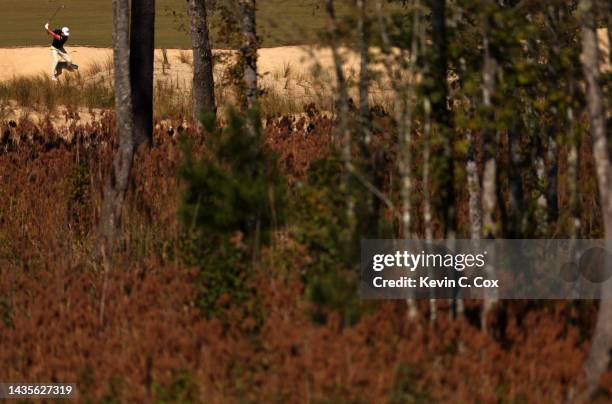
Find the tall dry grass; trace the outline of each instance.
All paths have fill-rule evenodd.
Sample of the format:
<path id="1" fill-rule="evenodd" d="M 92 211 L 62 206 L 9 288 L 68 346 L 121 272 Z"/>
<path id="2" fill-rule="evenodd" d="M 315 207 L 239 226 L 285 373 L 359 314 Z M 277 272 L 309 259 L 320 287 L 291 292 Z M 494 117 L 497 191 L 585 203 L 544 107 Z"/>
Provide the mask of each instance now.
<path id="1" fill-rule="evenodd" d="M 50 112 L 54 112 L 60 104 L 69 108 L 77 108 L 81 107 L 90 108 L 108 109 L 114 107 L 114 89 L 111 82 L 103 77 L 83 75 L 78 72 L 71 75 L 63 74 L 58 81 L 54 83 L 45 73 L 32 77 L 17 77 L 11 80 L 0 83 L 0 101 L 7 103 L 12 100 L 22 107 Z"/>

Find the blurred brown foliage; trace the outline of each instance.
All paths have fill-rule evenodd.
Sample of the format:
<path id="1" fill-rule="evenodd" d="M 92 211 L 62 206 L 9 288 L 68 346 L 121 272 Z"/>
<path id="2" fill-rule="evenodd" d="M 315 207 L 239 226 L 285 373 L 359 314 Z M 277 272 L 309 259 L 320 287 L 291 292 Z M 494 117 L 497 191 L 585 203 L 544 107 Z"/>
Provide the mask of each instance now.
<path id="1" fill-rule="evenodd" d="M 455 321 L 442 314 L 433 327 L 426 318 L 409 322 L 403 302 L 367 302 L 365 313 L 355 325 L 347 327 L 336 313 L 330 312 L 324 325 L 310 319 L 300 271 L 310 252 L 281 230 L 273 246 L 263 251 L 260 268 L 250 280 L 255 300 L 230 309 L 221 317 L 205 318 L 196 307 L 195 270 L 183 266 L 177 251 L 179 224 L 176 213 L 181 186 L 176 173 L 181 157 L 177 136 L 195 136 L 188 129 L 157 124 L 152 149 L 138 153 L 124 215 L 124 241 L 108 274 L 90 258 L 101 197 L 103 178 L 108 168 L 115 135 L 112 113 L 89 125 L 73 128 L 74 139 L 66 142 L 49 128 L 40 129 L 27 122 L 1 123 L 0 168 L 0 380 L 8 382 L 76 382 L 81 402 L 445 402 L 564 402 L 580 377 L 597 307 L 590 302 L 505 302 L 498 307 L 492 335 L 485 335 L 473 323 L 480 303 L 466 302 L 466 319 Z M 330 155 L 329 130 L 333 122 L 315 112 L 308 118 L 269 118 L 264 133 L 266 146 L 278 152 L 281 168 L 292 183 L 304 176 L 313 160 Z M 604 376 L 605 387 L 612 389 L 612 372 Z M 195 148 L 203 152 L 203 142 Z"/>

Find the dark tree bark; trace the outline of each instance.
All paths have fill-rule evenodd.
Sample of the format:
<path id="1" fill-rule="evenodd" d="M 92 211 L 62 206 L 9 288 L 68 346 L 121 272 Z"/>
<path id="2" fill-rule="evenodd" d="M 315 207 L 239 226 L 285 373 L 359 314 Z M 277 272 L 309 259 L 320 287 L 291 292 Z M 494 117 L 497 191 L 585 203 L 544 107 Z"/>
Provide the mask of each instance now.
<path id="1" fill-rule="evenodd" d="M 365 161 L 364 167 L 366 179 L 371 182 L 379 189 L 383 188 L 384 177 L 383 173 L 378 168 L 382 159 L 382 151 L 378 147 L 372 152 L 371 148 L 372 126 L 372 118 L 370 109 L 369 96 L 370 82 L 371 76 L 369 68 L 370 59 L 369 52 L 370 35 L 369 30 L 369 24 L 367 12 L 367 0 L 356 0 L 357 22 L 359 34 L 359 49 L 360 61 L 359 86 L 359 120 L 360 138 L 359 142 L 363 160 Z M 365 227 L 361 232 L 361 235 L 374 238 L 378 236 L 378 225 L 381 205 L 380 199 L 371 193 L 368 193 L 367 198 L 368 209 Z"/>
<path id="2" fill-rule="evenodd" d="M 367 18 L 367 0 L 357 0 L 358 23 L 359 39 L 360 68 L 359 83 L 359 107 L 361 124 L 362 136 L 361 140 L 366 147 L 369 146 L 371 138 L 371 122 L 369 98 L 370 73 L 369 68 L 370 59 L 369 54 L 369 24 Z"/>
<path id="3" fill-rule="evenodd" d="M 608 63 L 612 64 L 612 13 L 609 18 L 608 29 L 607 28 L 608 40 Z"/>
<path id="4" fill-rule="evenodd" d="M 244 93 L 246 100 L 246 107 L 253 108 L 257 100 L 258 94 L 257 61 L 258 42 L 256 30 L 256 0 L 239 0 L 241 19 L 241 27 L 243 39 L 242 45 L 240 50 L 243 66 Z"/>
<path id="5" fill-rule="evenodd" d="M 377 17 L 382 45 L 381 49 L 384 55 L 383 62 L 387 76 L 391 81 L 391 86 L 396 100 L 400 100 L 399 105 L 395 105 L 393 109 L 394 117 L 398 130 L 398 137 L 400 144 L 398 151 L 398 171 L 400 178 L 401 212 L 401 236 L 406 239 L 412 239 L 412 204 L 411 199 L 413 187 L 413 182 L 411 142 L 412 124 L 413 113 L 416 102 L 413 98 L 415 90 L 415 86 L 412 79 L 415 75 L 417 58 L 419 52 L 418 43 L 424 36 L 424 30 L 421 23 L 421 9 L 420 0 L 414 0 L 413 4 L 414 10 L 413 17 L 412 36 L 410 53 L 402 52 L 399 64 L 393 62 L 397 60 L 392 54 L 392 47 L 387 28 L 388 23 L 383 12 L 384 0 L 377 0 Z M 406 301 L 408 307 L 407 314 L 408 318 L 412 320 L 418 316 L 418 309 L 413 293 L 409 292 Z M 407 65 L 409 80 L 404 80 L 399 72 L 397 65 L 403 67 Z"/>
<path id="6" fill-rule="evenodd" d="M 450 112 L 447 105 L 448 91 L 448 46 L 446 24 L 446 0 L 431 0 L 432 38 L 431 65 L 430 63 L 432 86 L 430 96 L 432 111 L 432 117 L 435 122 L 448 128 L 450 125 Z"/>
<path id="7" fill-rule="evenodd" d="M 454 238 L 456 230 L 454 179 L 454 170 L 453 135 L 451 119 L 451 113 L 448 107 L 448 44 L 446 24 L 446 0 L 431 0 L 432 37 L 430 74 L 431 88 L 427 89 L 432 109 L 432 116 L 443 142 L 443 154 L 439 157 L 443 168 L 440 172 L 440 195 L 438 207 L 442 212 L 445 237 Z"/>
<path id="8" fill-rule="evenodd" d="M 608 2 L 607 12 L 607 27 L 608 47 L 608 63 L 612 64 L 612 2 Z"/>
<path id="9" fill-rule="evenodd" d="M 497 193 L 496 188 L 497 168 L 496 155 L 498 140 L 498 135 L 492 127 L 492 123 L 494 118 L 492 99 L 495 92 L 498 63 L 491 51 L 491 47 L 489 35 L 490 27 L 490 22 L 489 17 L 485 17 L 485 31 L 483 41 L 483 51 L 484 49 L 482 80 L 483 78 L 482 90 L 483 104 L 486 110 L 485 112 L 486 116 L 482 133 L 484 157 L 485 164 L 484 168 L 482 189 L 483 193 L 483 233 L 486 238 L 494 238 L 497 234 L 497 226 L 494 218 L 494 214 L 497 203 Z"/>
<path id="10" fill-rule="evenodd" d="M 132 96 L 132 104 L 134 119 L 134 130 L 135 148 L 145 142 L 151 143 L 153 128 L 153 88 L 154 52 L 155 0 L 132 0 L 131 15 L 130 46 L 130 76 Z"/>
<path id="11" fill-rule="evenodd" d="M 608 145 L 609 140 L 606 131 L 606 119 L 603 90 L 600 83 L 599 52 L 593 0 L 581 0 L 579 4 L 579 10 L 582 28 L 582 53 L 581 57 L 584 75 L 586 80 L 586 99 L 593 145 L 593 152 L 598 182 L 607 248 L 612 240 L 612 170 Z M 587 391 L 589 395 L 595 392 L 599 384 L 599 379 L 601 375 L 608 367 L 612 345 L 612 286 L 611 282 L 605 282 L 603 286 L 602 295 L 595 332 L 591 348 L 585 366 L 585 370 L 587 381 Z"/>
<path id="12" fill-rule="evenodd" d="M 483 80 L 482 89 L 483 103 L 486 110 L 485 122 L 482 132 L 484 158 L 485 162 L 482 183 L 483 234 L 485 238 L 495 238 L 497 234 L 497 224 L 495 218 L 495 212 L 498 202 L 497 180 L 498 176 L 497 170 L 496 153 L 499 142 L 499 133 L 491 127 L 494 116 L 492 99 L 496 89 L 496 83 L 498 64 L 497 59 L 492 55 L 489 33 L 491 26 L 490 18 L 486 15 L 483 42 Z M 481 327 L 486 333 L 489 313 L 497 302 L 496 296 L 492 293 L 484 299 L 481 317 Z M 494 277 L 494 268 L 487 264 L 485 271 L 490 279 Z"/>
<path id="13" fill-rule="evenodd" d="M 568 174 L 567 174 L 569 198 L 569 204 L 571 212 L 571 219 L 569 233 L 571 239 L 576 239 L 580 238 L 581 224 L 581 214 L 578 193 L 578 181 L 579 183 L 578 168 L 580 165 L 579 156 L 580 138 L 576 129 L 576 122 L 574 108 L 570 105 L 567 109 L 567 125 L 568 137 L 570 144 L 570 149 L 568 155 Z M 572 98 L 576 97 L 575 83 L 572 78 L 568 78 L 568 93 L 572 95 Z"/>
<path id="14" fill-rule="evenodd" d="M 441 154 L 434 155 L 431 162 L 442 169 L 436 171 L 439 185 L 436 200 L 436 211 L 441 211 L 444 237 L 451 240 L 456 238 L 456 211 L 455 200 L 454 135 L 451 112 L 448 106 L 448 43 L 446 21 L 446 0 L 430 0 L 432 33 L 431 59 L 429 67 L 429 84 L 426 89 L 428 97 L 431 103 L 432 115 L 443 149 Z M 452 299 L 452 315 L 463 315 L 463 303 L 461 299 Z"/>
<path id="15" fill-rule="evenodd" d="M 508 197 L 507 220 L 503 229 L 506 236 L 510 238 L 518 238 L 523 234 L 524 228 L 524 185 L 520 174 L 522 169 L 524 169 L 524 163 L 523 158 L 520 152 L 521 136 L 520 128 L 516 122 L 508 131 L 508 160 L 510 163 L 506 168 L 508 179 Z"/>
<path id="16" fill-rule="evenodd" d="M 206 2 L 205 0 L 187 0 L 193 53 L 193 84 L 192 88 L 193 96 L 193 119 L 197 124 L 200 120 L 200 115 L 203 112 L 216 114 L 215 89 L 213 71 L 213 63 L 211 47 L 209 37 Z"/>
<path id="17" fill-rule="evenodd" d="M 482 205 L 480 183 L 480 178 L 478 170 L 476 151 L 473 134 L 469 130 L 467 136 L 469 144 L 466 169 L 469 199 L 468 206 L 469 206 L 470 228 L 470 238 L 476 240 L 480 239 L 482 236 Z"/>
<path id="18" fill-rule="evenodd" d="M 558 151 L 555 127 L 550 126 L 548 129 L 549 133 L 548 135 L 547 156 L 546 160 L 547 164 L 547 169 L 546 190 L 548 229 L 559 219 L 559 211 L 557 195 L 558 193 Z"/>
<path id="19" fill-rule="evenodd" d="M 119 140 L 119 148 L 114 158 L 110 175 L 106 182 L 100 222 L 101 241 L 106 256 L 113 247 L 121 216 L 121 211 L 132 165 L 136 143 L 133 136 L 133 116 L 130 77 L 130 44 L 129 9 L 128 0 L 113 0 L 114 20 L 113 46 L 114 50 L 114 66 L 115 98 L 117 122 L 117 129 Z"/>
<path id="20" fill-rule="evenodd" d="M 326 0 L 325 6 L 327 17 L 327 30 L 328 38 L 332 53 L 337 84 L 336 89 L 339 96 L 337 103 L 339 114 L 339 125 L 341 134 L 342 150 L 342 157 L 345 170 L 344 177 L 343 190 L 347 198 L 346 215 L 349 228 L 350 239 L 353 238 L 355 227 L 355 200 L 352 193 L 351 180 L 354 170 L 352 158 L 352 141 L 351 132 L 349 126 L 349 105 L 348 84 L 343 69 L 343 61 L 338 49 L 339 38 L 338 37 L 338 25 L 335 8 L 333 0 Z"/>

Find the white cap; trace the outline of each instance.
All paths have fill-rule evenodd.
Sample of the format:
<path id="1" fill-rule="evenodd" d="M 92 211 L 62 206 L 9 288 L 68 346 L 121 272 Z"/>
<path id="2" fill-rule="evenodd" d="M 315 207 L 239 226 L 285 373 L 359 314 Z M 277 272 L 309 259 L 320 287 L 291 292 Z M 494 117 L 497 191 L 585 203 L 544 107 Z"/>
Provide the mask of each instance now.
<path id="1" fill-rule="evenodd" d="M 63 27 L 62 30 L 63 35 L 68 36 L 70 35 L 70 31 L 68 27 Z"/>

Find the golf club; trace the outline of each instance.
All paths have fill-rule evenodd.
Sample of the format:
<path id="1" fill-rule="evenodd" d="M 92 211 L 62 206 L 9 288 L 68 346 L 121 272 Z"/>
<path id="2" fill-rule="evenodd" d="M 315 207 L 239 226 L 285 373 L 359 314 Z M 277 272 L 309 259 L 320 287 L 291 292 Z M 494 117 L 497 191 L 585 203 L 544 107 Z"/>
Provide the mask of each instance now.
<path id="1" fill-rule="evenodd" d="M 63 3 L 61 6 L 60 4 L 53 14 L 48 20 L 49 24 L 54 19 L 61 9 L 62 10 L 64 7 Z"/>

